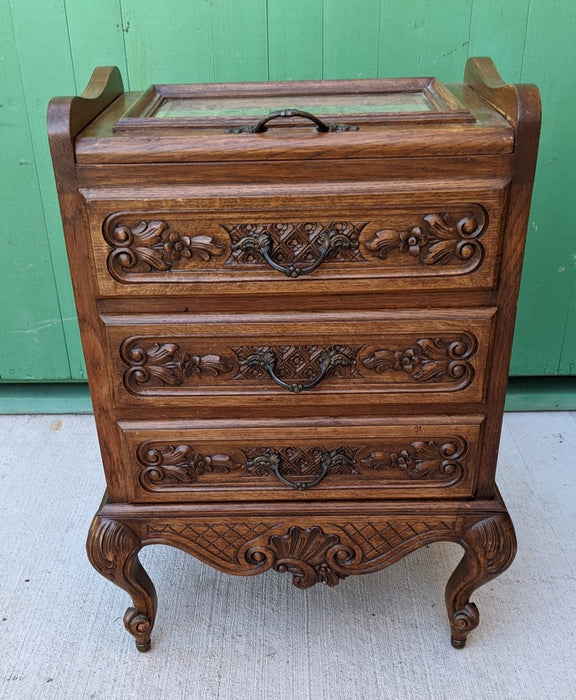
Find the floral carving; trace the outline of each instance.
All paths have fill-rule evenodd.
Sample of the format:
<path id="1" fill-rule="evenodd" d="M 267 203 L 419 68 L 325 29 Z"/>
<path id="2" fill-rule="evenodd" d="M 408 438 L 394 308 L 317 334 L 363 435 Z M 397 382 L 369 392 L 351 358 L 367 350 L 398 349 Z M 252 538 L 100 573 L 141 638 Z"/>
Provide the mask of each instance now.
<path id="1" fill-rule="evenodd" d="M 128 365 L 128 369 L 124 372 L 124 384 L 129 391 L 138 392 L 141 386 L 150 382 L 155 381 L 160 384 L 170 386 L 179 386 L 186 380 L 206 376 L 215 377 L 232 371 L 235 365 L 233 361 L 213 354 L 202 355 L 195 355 L 181 350 L 179 345 L 175 343 L 163 343 L 159 342 L 144 345 L 140 339 L 128 339 L 123 344 L 120 352 L 122 360 Z"/>
<path id="2" fill-rule="evenodd" d="M 169 224 L 161 220 L 141 221 L 135 225 L 128 225 L 119 220 L 115 215 L 104 224 L 104 236 L 106 241 L 113 249 L 108 256 L 108 267 L 113 276 L 120 277 L 128 271 L 135 272 L 169 271 L 184 260 L 190 259 L 195 256 L 208 262 L 212 256 L 221 256 L 226 248 L 220 245 L 211 237 L 206 235 L 188 236 L 172 229 Z"/>
<path id="3" fill-rule="evenodd" d="M 397 452 L 379 451 L 374 451 L 360 460 L 362 466 L 376 471 L 383 470 L 399 470 L 405 473 L 408 479 L 448 479 L 453 482 L 459 479 L 464 471 L 463 461 L 468 451 L 467 441 L 460 437 L 456 437 L 442 443 L 434 441 L 414 441 L 406 448 Z"/>
<path id="4" fill-rule="evenodd" d="M 384 261 L 392 254 L 406 254 L 418 259 L 423 265 L 447 264 L 455 260 L 469 262 L 478 264 L 483 258 L 484 248 L 478 240 L 486 230 L 487 216 L 483 209 L 477 206 L 472 211 L 458 218 L 449 213 L 433 213 L 423 216 L 420 224 L 407 230 L 382 229 L 376 232 L 371 240 L 366 242 L 366 249 Z"/>
<path id="5" fill-rule="evenodd" d="M 424 338 L 417 341 L 413 347 L 398 350 L 378 349 L 374 351 L 362 361 L 363 366 L 378 373 L 382 373 L 388 370 L 405 373 L 411 376 L 414 380 L 422 382 L 452 382 L 456 381 L 463 385 L 469 384 L 474 375 L 473 365 L 469 361 L 475 356 L 477 349 L 477 341 L 471 334 L 465 333 L 456 340 L 446 340 L 442 338 Z"/>
<path id="6" fill-rule="evenodd" d="M 137 459 L 144 468 L 139 475 L 140 482 L 145 489 L 152 491 L 169 489 L 175 485 L 196 483 L 198 476 L 208 472 L 229 473 L 231 469 L 239 469 L 242 465 L 234 461 L 230 455 L 224 454 L 206 455 L 198 453 L 193 446 L 185 444 L 157 447 L 149 443 L 144 443 L 139 446 L 137 453 Z"/>

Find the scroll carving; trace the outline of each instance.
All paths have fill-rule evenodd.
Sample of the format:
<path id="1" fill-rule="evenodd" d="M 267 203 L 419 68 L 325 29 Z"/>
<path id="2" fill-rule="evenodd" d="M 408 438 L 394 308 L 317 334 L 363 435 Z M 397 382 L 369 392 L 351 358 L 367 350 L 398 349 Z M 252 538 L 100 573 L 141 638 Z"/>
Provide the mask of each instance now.
<path id="1" fill-rule="evenodd" d="M 445 265 L 456 260 L 475 267 L 481 262 L 484 256 L 484 247 L 479 240 L 487 229 L 487 214 L 483 208 L 476 205 L 472 211 L 460 217 L 456 217 L 449 213 L 433 213 L 423 216 L 420 224 L 407 230 L 382 229 L 376 232 L 370 240 L 365 243 L 367 251 L 384 261 L 393 255 L 408 255 L 414 257 L 423 265 Z"/>
<path id="2" fill-rule="evenodd" d="M 139 477 L 140 482 L 144 488 L 150 491 L 156 491 L 182 484 L 193 484 L 197 482 L 198 476 L 209 472 L 228 473 L 232 470 L 242 468 L 241 464 L 237 463 L 230 455 L 223 454 L 205 455 L 198 453 L 193 446 L 187 444 L 156 446 L 150 443 L 142 443 L 137 450 L 137 460 L 145 468 L 141 470 Z"/>
<path id="3" fill-rule="evenodd" d="M 214 377 L 231 372 L 234 368 L 234 362 L 215 354 L 197 355 L 183 351 L 177 343 L 169 343 L 155 342 L 150 344 L 142 342 L 142 339 L 127 339 L 122 345 L 120 352 L 121 358 L 128 367 L 124 374 L 124 384 L 128 390 L 137 394 L 142 384 L 152 383 L 168 386 L 181 386 L 185 380 L 196 379 L 205 376 L 210 376 Z"/>
<path id="4" fill-rule="evenodd" d="M 178 524 L 160 523 L 147 526 L 148 539 L 180 546 L 201 559 L 229 573 L 248 575 L 257 574 L 271 569 L 292 574 L 294 586 L 306 589 L 319 582 L 333 587 L 348 575 L 374 572 L 428 542 L 456 539 L 456 522 L 452 517 L 436 518 L 432 517 L 428 519 L 396 519 L 340 523 L 327 523 L 321 527 L 314 524 L 307 527 L 295 526 L 287 528 L 282 524 L 267 524 L 263 522 L 193 522 Z"/>
<path id="5" fill-rule="evenodd" d="M 115 214 L 104 223 L 104 238 L 112 248 L 107 261 L 108 267 L 112 275 L 120 279 L 127 273 L 152 272 L 162 272 L 171 270 L 176 267 L 183 261 L 195 257 L 207 261 L 224 253 L 225 247 L 216 242 L 212 237 L 205 235 L 188 236 L 176 231 L 165 221 L 159 220 L 141 221 L 135 225 L 127 225 Z"/>
<path id="6" fill-rule="evenodd" d="M 280 573 L 290 572 L 294 586 L 303 589 L 308 588 L 319 582 L 335 587 L 345 575 L 331 567 L 330 558 L 336 559 L 341 563 L 354 558 L 354 551 L 351 547 L 343 545 L 338 535 L 324 533 L 322 529 L 316 526 L 306 529 L 294 526 L 290 528 L 286 535 L 271 535 L 265 547 L 255 545 L 246 550 L 244 557 L 247 563 L 257 565 L 267 560 L 272 560 L 272 568 Z"/>
<path id="7" fill-rule="evenodd" d="M 357 345 L 317 345 L 241 346 L 224 348 L 223 353 L 195 354 L 194 349 L 182 348 L 180 344 L 150 337 L 134 337 L 126 339 L 121 345 L 120 356 L 127 367 L 123 375 L 124 385 L 129 392 L 137 394 L 153 387 L 178 387 L 202 382 L 207 379 L 226 379 L 231 382 L 266 380 L 294 393 L 315 389 L 327 380 L 361 380 L 367 370 L 381 375 L 386 372 L 404 373 L 417 383 L 445 384 L 454 389 L 466 388 L 474 378 L 474 367 L 472 363 L 477 351 L 477 339 L 469 332 L 451 338 L 421 338 L 411 346 L 395 349 Z"/>
<path id="8" fill-rule="evenodd" d="M 452 483 L 459 480 L 464 474 L 464 467 L 463 462 L 468 450 L 467 442 L 461 436 L 444 442 L 430 441 L 414 441 L 405 449 L 395 452 L 374 451 L 360 460 L 363 467 L 376 471 L 385 470 L 398 470 L 405 473 L 408 479 L 439 480 L 448 480 Z"/>
<path id="9" fill-rule="evenodd" d="M 459 338 L 452 340 L 446 340 L 442 338 L 424 338 L 417 340 L 413 347 L 395 350 L 383 349 L 376 349 L 362 361 L 363 366 L 378 373 L 389 371 L 404 372 L 419 382 L 458 382 L 460 387 L 470 384 L 474 376 L 474 369 L 470 361 L 475 357 L 477 350 L 477 339 L 469 333 L 464 333 Z"/>
<path id="10" fill-rule="evenodd" d="M 334 449 L 319 445 L 302 448 L 294 446 L 263 446 L 228 450 L 213 454 L 205 454 L 190 444 L 170 444 L 150 441 L 139 444 L 135 456 L 141 467 L 139 479 L 141 486 L 151 492 L 176 490 L 197 484 L 200 477 L 209 474 L 234 474 L 234 479 L 276 477 L 284 484 L 298 490 L 312 488 L 321 482 L 325 476 L 360 479 L 384 479 L 396 482 L 403 479 L 434 481 L 445 486 L 455 485 L 465 474 L 465 459 L 469 446 L 463 437 L 454 437 L 443 440 L 415 441 L 403 449 L 357 447 L 345 446 Z"/>

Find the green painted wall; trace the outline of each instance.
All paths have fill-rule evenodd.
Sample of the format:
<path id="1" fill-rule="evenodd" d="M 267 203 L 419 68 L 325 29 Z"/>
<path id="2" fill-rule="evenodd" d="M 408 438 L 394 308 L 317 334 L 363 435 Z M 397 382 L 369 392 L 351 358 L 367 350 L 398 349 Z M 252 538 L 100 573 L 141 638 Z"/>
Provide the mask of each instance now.
<path id="1" fill-rule="evenodd" d="M 0 255 L 2 274 L 0 278 L 0 381 L 44 381 L 83 380 L 84 370 L 45 131 L 45 109 L 50 96 L 81 93 L 95 65 L 118 65 L 129 89 L 143 89 L 153 82 L 227 81 L 435 75 L 444 81 L 460 81 L 467 56 L 491 55 L 506 80 L 538 83 L 542 93 L 544 112 L 543 132 L 511 374 L 520 375 L 576 374 L 576 239 L 572 210 L 576 181 L 576 148 L 572 124 L 576 103 L 576 1 L 558 0 L 552 6 L 544 0 L 405 0 L 233 0 L 0 0 Z"/>

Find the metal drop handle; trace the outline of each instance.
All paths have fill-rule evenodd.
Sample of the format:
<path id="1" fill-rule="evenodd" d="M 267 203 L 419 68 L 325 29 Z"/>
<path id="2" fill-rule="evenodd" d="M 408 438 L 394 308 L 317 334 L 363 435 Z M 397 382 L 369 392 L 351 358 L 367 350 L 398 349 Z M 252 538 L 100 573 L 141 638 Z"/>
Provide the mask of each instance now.
<path id="1" fill-rule="evenodd" d="M 302 391 L 311 389 L 318 385 L 327 374 L 332 367 L 350 365 L 352 360 L 343 353 L 334 348 L 323 350 L 318 359 L 318 363 L 320 370 L 316 376 L 308 382 L 303 383 L 293 382 L 287 382 L 282 379 L 276 374 L 275 369 L 277 359 L 273 350 L 268 350 L 256 353 L 246 358 L 245 363 L 247 367 L 260 367 L 265 370 L 273 381 L 280 386 L 294 393 L 299 393 Z"/>
<path id="2" fill-rule="evenodd" d="M 353 125 L 341 124 L 327 124 L 311 113 L 296 109 L 284 109 L 272 112 L 261 119 L 257 124 L 250 126 L 241 126 L 227 129 L 225 133 L 252 133 L 257 134 L 266 132 L 268 128 L 267 124 L 271 121 L 277 119 L 298 117 L 310 120 L 316 125 L 316 131 L 321 133 L 336 132 L 357 131 L 358 127 Z"/>
<path id="3" fill-rule="evenodd" d="M 259 254 L 269 266 L 291 278 L 295 278 L 312 273 L 326 260 L 330 253 L 340 248 L 354 250 L 358 250 L 358 242 L 353 240 L 345 233 L 336 229 L 322 233 L 315 241 L 317 256 L 308 266 L 300 266 L 293 264 L 283 265 L 272 258 L 272 250 L 274 243 L 270 235 L 266 233 L 256 231 L 249 234 L 233 245 L 233 251 L 253 251 Z"/>
<path id="4" fill-rule="evenodd" d="M 290 481 L 283 476 L 281 472 L 282 462 L 281 456 L 276 452 L 268 452 L 249 461 L 247 466 L 251 469 L 262 471 L 268 470 L 273 472 L 282 483 L 293 488 L 293 489 L 302 491 L 318 485 L 333 467 L 341 466 L 349 468 L 354 466 L 354 460 L 337 449 L 330 452 L 322 453 L 320 460 L 321 472 L 312 482 Z"/>

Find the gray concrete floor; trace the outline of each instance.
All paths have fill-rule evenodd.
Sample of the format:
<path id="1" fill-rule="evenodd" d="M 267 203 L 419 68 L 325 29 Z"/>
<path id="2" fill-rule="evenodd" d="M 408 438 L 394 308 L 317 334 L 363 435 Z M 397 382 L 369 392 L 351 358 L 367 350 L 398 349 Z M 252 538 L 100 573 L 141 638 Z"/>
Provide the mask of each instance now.
<path id="1" fill-rule="evenodd" d="M 94 698 L 288 700 L 423 699 L 576 699 L 576 484 L 576 413 L 507 413 L 502 441 L 498 481 L 518 531 L 519 553 L 510 570 L 475 593 L 482 620 L 463 651 L 451 649 L 443 602 L 443 585 L 462 554 L 458 545 L 441 543 L 420 549 L 397 564 L 375 575 L 349 578 L 333 589 L 317 586 L 305 592 L 292 587 L 289 576 L 270 573 L 246 579 L 226 576 L 169 547 L 148 547 L 141 555 L 159 593 L 159 612 L 151 652 L 140 655 L 121 624 L 128 596 L 92 570 L 84 552 L 85 534 L 105 488 L 92 416 L 0 416 L 0 698 L 62 699 Z"/>

